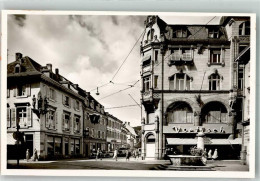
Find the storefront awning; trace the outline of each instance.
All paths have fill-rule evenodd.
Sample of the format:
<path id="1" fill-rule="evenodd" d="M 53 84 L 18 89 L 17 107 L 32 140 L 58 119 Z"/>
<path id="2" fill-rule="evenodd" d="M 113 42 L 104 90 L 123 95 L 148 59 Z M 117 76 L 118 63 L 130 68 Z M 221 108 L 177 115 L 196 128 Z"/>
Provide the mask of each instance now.
<path id="1" fill-rule="evenodd" d="M 242 140 L 241 138 L 237 138 L 233 140 L 225 139 L 208 139 L 205 141 L 205 145 L 229 145 L 242 144 Z M 178 138 L 167 138 L 167 144 L 170 145 L 195 145 L 197 144 L 197 140 L 196 138 L 192 139 L 188 138 L 190 139 Z"/>

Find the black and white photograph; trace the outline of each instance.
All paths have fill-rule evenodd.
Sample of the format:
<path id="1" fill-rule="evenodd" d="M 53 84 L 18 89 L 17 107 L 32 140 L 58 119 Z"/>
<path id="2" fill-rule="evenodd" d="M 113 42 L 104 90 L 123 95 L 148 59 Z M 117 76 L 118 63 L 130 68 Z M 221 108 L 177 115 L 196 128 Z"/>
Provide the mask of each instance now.
<path id="1" fill-rule="evenodd" d="M 1 118 L 1 155 L 2 173 L 8 175 L 48 175 L 123 176 L 188 177 L 225 177 L 253 178 L 255 171 L 255 71 L 256 67 L 255 50 L 256 33 L 255 28 L 255 14 L 189 13 L 105 12 L 3 11 L 2 18 L 2 75 L 6 79 L 0 83 L 4 90 L 1 99 L 3 104 Z"/>

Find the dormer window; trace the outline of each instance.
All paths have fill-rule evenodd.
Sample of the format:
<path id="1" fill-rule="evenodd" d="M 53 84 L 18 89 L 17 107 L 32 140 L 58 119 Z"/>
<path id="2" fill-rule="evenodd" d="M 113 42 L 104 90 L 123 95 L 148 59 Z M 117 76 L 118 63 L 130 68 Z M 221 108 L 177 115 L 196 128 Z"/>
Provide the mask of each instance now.
<path id="1" fill-rule="evenodd" d="M 209 28 L 209 30 L 208 37 L 211 38 L 219 38 L 219 29 L 213 28 Z"/>
<path id="2" fill-rule="evenodd" d="M 239 25 L 239 35 L 250 35 L 250 21 L 245 21 L 247 22 L 243 22 L 243 23 Z"/>
<path id="3" fill-rule="evenodd" d="M 187 29 L 185 28 L 181 28 L 179 29 L 175 29 L 177 30 L 173 32 L 173 38 L 186 38 L 188 34 Z"/>
<path id="4" fill-rule="evenodd" d="M 20 64 L 16 64 L 14 72 L 16 73 L 20 73 L 21 72 L 21 68 Z"/>

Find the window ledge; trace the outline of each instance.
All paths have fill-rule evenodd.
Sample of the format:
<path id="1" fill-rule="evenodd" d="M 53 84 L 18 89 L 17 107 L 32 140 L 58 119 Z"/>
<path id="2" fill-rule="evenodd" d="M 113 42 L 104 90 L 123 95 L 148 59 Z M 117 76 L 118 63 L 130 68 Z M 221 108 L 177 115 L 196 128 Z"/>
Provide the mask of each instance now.
<path id="1" fill-rule="evenodd" d="M 214 66 L 215 65 L 224 67 L 225 66 L 225 62 L 219 63 L 213 63 L 209 62 L 207 63 L 208 67 L 209 67 L 213 65 Z"/>

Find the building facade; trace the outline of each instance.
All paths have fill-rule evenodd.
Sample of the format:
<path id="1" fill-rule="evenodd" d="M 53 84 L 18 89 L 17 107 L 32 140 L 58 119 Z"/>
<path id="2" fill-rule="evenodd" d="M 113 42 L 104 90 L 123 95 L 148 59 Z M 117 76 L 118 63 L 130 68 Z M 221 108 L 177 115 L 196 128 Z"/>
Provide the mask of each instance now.
<path id="1" fill-rule="evenodd" d="M 238 98 L 239 87 L 239 70 L 237 61 L 235 59 L 239 51 L 242 51 L 242 42 L 247 42 L 249 45 L 249 36 L 239 34 L 248 34 L 250 31 L 249 19 L 245 17 L 223 17 L 218 25 L 179 25 L 166 22 L 158 16 L 148 16 L 145 25 L 146 31 L 143 37 L 140 51 L 142 56 L 141 65 L 142 89 L 141 88 L 142 103 L 145 109 L 146 115 L 142 122 L 142 157 L 148 158 L 163 159 L 167 149 L 171 149 L 180 154 L 189 154 L 190 147 L 197 145 L 197 133 L 202 131 L 205 135 L 205 149 L 212 150 L 218 149 L 220 159 L 239 159 L 240 155 L 242 140 L 241 129 L 241 115 L 243 111 L 241 107 L 241 102 Z"/>
<path id="2" fill-rule="evenodd" d="M 123 122 L 117 118 L 112 115 L 108 113 L 107 114 L 108 118 L 107 127 L 107 151 L 113 151 L 117 148 L 121 148 L 125 147 L 126 133 L 127 132 L 123 131 L 122 124 Z"/>
<path id="3" fill-rule="evenodd" d="M 9 158 L 17 154 L 16 152 L 15 139 L 18 126 L 23 138 L 19 142 L 25 142 L 20 145 L 22 151 L 20 157 L 24 159 L 26 149 L 29 149 L 30 154 L 32 155 L 35 148 L 41 158 L 50 158 L 54 156 L 62 156 L 79 155 L 83 153 L 82 145 L 83 141 L 82 137 L 83 115 L 82 105 L 83 97 L 78 94 L 78 85 L 74 84 L 59 74 L 58 68 L 53 73 L 51 64 L 47 64 L 46 66 L 42 66 L 27 56 L 23 57 L 21 53 L 16 53 L 16 59 L 17 60 L 7 65 L 7 77 L 8 81 L 7 90 L 7 133 L 8 155 Z"/>

